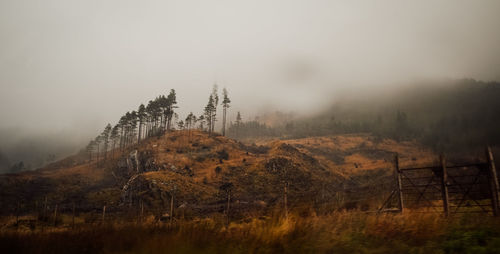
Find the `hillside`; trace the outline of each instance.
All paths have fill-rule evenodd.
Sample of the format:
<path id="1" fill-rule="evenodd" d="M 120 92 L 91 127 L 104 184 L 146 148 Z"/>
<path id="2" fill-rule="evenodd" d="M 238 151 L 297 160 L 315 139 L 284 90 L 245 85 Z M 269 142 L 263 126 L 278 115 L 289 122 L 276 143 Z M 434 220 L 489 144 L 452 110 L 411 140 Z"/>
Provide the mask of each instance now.
<path id="1" fill-rule="evenodd" d="M 150 138 L 126 150 L 108 152 L 106 161 L 100 160 L 99 164 L 94 160 L 90 162 L 84 154 L 72 156 L 35 171 L 0 176 L 0 206 L 4 207 L 2 213 L 12 213 L 18 204 L 25 211 L 38 209 L 46 200 L 49 206 L 58 205 L 61 210 L 70 209 L 74 203 L 80 212 L 89 212 L 101 209 L 105 204 L 110 212 L 125 212 L 141 206 L 160 214 L 168 210 L 172 194 L 175 199 L 175 206 L 194 216 L 223 211 L 229 192 L 235 214 L 258 213 L 281 205 L 285 183 L 289 183 L 287 193 L 291 209 L 306 204 L 313 206 L 330 205 L 334 199 L 337 207 L 344 205 L 348 196 L 339 201 L 339 193 L 345 192 L 346 188 L 359 188 L 378 179 L 391 178 L 394 152 L 402 154 L 402 163 L 429 164 L 435 159 L 430 151 L 413 142 L 398 142 L 388 139 L 381 140 L 367 134 L 339 135 L 287 140 L 262 140 L 252 144 L 246 144 L 218 135 L 209 136 L 206 132 L 194 131 L 175 131 L 158 137 Z M 380 185 L 376 193 L 382 193 L 388 190 Z"/>
<path id="2" fill-rule="evenodd" d="M 398 140 L 415 140 L 437 152 L 469 151 L 478 148 L 483 149 L 485 145 L 500 145 L 500 136 L 498 131 L 500 110 L 500 82 L 485 82 L 468 79 L 461 80 L 445 80 L 424 82 L 411 86 L 394 89 L 382 89 L 362 95 L 358 90 L 350 94 L 340 94 L 329 107 L 320 113 L 294 118 L 283 113 L 268 114 L 260 120 L 245 122 L 237 126 L 233 124 L 228 131 L 228 136 L 242 138 L 275 137 L 300 138 L 304 137 L 347 134 L 354 134 L 362 132 L 370 133 L 379 138 L 388 138 Z"/>

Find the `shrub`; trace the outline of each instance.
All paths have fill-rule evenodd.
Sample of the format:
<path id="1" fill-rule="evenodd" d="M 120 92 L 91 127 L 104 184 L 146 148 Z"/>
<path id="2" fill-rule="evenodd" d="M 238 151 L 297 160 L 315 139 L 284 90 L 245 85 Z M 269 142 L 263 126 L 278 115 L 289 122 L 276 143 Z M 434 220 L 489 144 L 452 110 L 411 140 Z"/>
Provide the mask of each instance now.
<path id="1" fill-rule="evenodd" d="M 224 149 L 217 152 L 217 158 L 221 160 L 227 160 L 229 159 L 229 155 L 227 151 Z"/>
<path id="2" fill-rule="evenodd" d="M 218 165 L 215 169 L 216 176 L 217 175 L 219 175 L 222 170 L 223 169 L 219 166 Z"/>

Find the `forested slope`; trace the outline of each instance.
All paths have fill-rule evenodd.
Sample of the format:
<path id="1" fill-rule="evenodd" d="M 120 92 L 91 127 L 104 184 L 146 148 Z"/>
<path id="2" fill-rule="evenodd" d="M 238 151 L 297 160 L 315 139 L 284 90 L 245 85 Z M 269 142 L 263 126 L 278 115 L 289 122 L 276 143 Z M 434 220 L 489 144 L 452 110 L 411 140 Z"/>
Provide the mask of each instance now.
<path id="1" fill-rule="evenodd" d="M 229 128 L 229 135 L 238 138 L 273 137 L 291 138 L 367 132 L 381 138 L 392 138 L 396 140 L 410 140 L 414 139 L 438 151 L 455 151 L 500 144 L 500 84 L 496 82 L 489 83 L 467 79 L 442 82 L 432 82 L 385 93 L 381 91 L 372 96 L 337 98 L 330 108 L 314 116 L 290 120 L 281 125 L 273 126 L 268 126 L 257 121 L 251 121 L 234 124 Z"/>

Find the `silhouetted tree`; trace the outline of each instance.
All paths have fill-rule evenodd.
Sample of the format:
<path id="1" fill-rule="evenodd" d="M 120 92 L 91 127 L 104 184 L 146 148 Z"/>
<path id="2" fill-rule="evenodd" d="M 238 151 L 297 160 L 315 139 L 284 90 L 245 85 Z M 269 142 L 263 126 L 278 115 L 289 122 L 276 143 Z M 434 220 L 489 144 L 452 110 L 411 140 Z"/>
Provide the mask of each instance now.
<path id="1" fill-rule="evenodd" d="M 218 88 L 217 84 L 214 84 L 212 91 L 213 103 L 213 108 L 211 120 L 212 121 L 211 126 L 211 133 L 215 132 L 214 131 L 216 119 L 216 115 L 217 109 L 219 103 Z"/>
<path id="2" fill-rule="evenodd" d="M 15 164 L 11 166 L 10 171 L 11 173 L 15 173 L 25 170 L 26 168 L 23 161 L 19 161 L 21 162 L 15 163 Z"/>
<path id="3" fill-rule="evenodd" d="M 95 148 L 95 144 L 96 145 L 94 140 L 90 140 L 92 141 L 89 141 L 89 143 L 86 147 L 86 152 L 88 153 L 89 157 L 89 165 L 92 160 L 92 152 L 93 152 Z"/>
<path id="4" fill-rule="evenodd" d="M 142 132 L 142 128 L 147 116 L 146 109 L 144 105 L 145 104 L 141 104 L 138 109 L 137 113 L 137 117 L 139 126 L 138 137 L 137 142 L 140 143 L 143 134 Z"/>
<path id="5" fill-rule="evenodd" d="M 199 126 L 198 128 L 202 131 L 204 131 L 205 117 L 206 116 L 202 115 L 200 117 L 199 115 L 197 122 L 198 120 Z"/>
<path id="6" fill-rule="evenodd" d="M 120 138 L 119 133 L 119 126 L 118 124 L 114 126 L 111 131 L 110 138 L 112 142 L 112 158 L 114 158 L 114 154 L 115 146 L 117 142 L 117 140 Z"/>
<path id="7" fill-rule="evenodd" d="M 160 117 L 161 117 L 162 113 L 162 111 L 160 107 L 158 98 L 153 101 L 149 101 L 147 108 L 146 106 L 146 111 L 148 112 L 150 120 L 150 125 L 149 136 L 152 136 L 158 134 Z"/>
<path id="8" fill-rule="evenodd" d="M 241 126 L 242 122 L 242 118 L 240 113 L 238 110 L 236 119 L 235 123 L 236 127 L 236 136 L 237 138 L 240 133 Z"/>
<path id="9" fill-rule="evenodd" d="M 99 136 L 98 136 L 94 139 L 94 143 L 97 149 L 96 156 L 96 161 L 97 165 L 99 164 L 100 148 L 100 143 L 102 142 L 102 138 L 100 134 Z"/>
<path id="10" fill-rule="evenodd" d="M 213 118 L 215 117 L 214 110 L 215 112 L 214 98 L 212 93 L 209 97 L 209 100 L 204 110 L 205 121 L 206 119 L 209 134 L 211 134 L 213 129 L 213 127 L 212 129 L 214 123 Z"/>
<path id="11" fill-rule="evenodd" d="M 242 118 L 240 113 L 238 110 L 236 120 L 235 122 L 236 126 L 240 126 L 242 122 Z"/>
<path id="12" fill-rule="evenodd" d="M 112 128 L 110 123 L 105 128 L 101 135 L 103 144 L 104 144 L 103 151 L 104 149 L 104 160 L 108 159 L 107 158 L 107 153 L 109 142 L 109 140 Z"/>
<path id="13" fill-rule="evenodd" d="M 127 122 L 126 115 L 125 115 L 121 117 L 118 123 L 118 125 L 120 129 L 120 148 L 122 151 L 125 147 L 125 142 L 126 132 Z"/>
<path id="14" fill-rule="evenodd" d="M 227 110 L 229 107 L 230 102 L 231 102 L 228 96 L 228 93 L 226 88 L 223 88 L 223 99 L 222 103 L 223 109 L 223 120 L 222 135 L 225 136 L 226 130 L 226 120 Z"/>
<path id="15" fill-rule="evenodd" d="M 170 131 L 171 123 L 172 118 L 175 112 L 174 111 L 175 108 L 177 108 L 176 104 L 177 104 L 176 98 L 176 94 L 174 89 L 171 89 L 170 93 L 169 94 L 166 99 L 166 108 L 165 113 L 167 124 L 167 131 Z"/>
<path id="16" fill-rule="evenodd" d="M 119 120 L 113 128 L 109 123 L 101 134 L 89 143 L 87 150 L 91 161 L 93 151 L 97 149 L 97 161 L 99 161 L 100 153 L 104 152 L 103 158 L 106 159 L 109 148 L 109 142 L 112 142 L 112 151 L 116 150 L 115 147 L 119 142 L 119 147 L 122 151 L 132 144 L 138 143 L 145 138 L 161 134 L 162 132 L 171 128 L 172 121 L 175 123 L 178 116 L 174 111 L 177 105 L 175 90 L 172 88 L 168 96 L 161 95 L 148 102 L 146 107 L 143 103 L 139 106 L 137 111 L 126 112 Z M 197 121 L 196 117 L 191 113 L 187 122 L 182 124 L 191 129 Z"/>
<path id="17" fill-rule="evenodd" d="M 195 115 L 191 112 L 190 112 L 186 118 L 185 121 L 185 127 L 189 130 L 191 129 L 196 122 L 196 120 L 197 120 Z"/>
<path id="18" fill-rule="evenodd" d="M 182 120 L 178 122 L 179 131 L 180 130 L 184 129 L 185 126 L 183 121 Z"/>
<path id="19" fill-rule="evenodd" d="M 133 144 L 135 142 L 136 138 L 135 139 L 137 132 L 136 134 L 138 120 L 137 113 L 136 111 L 132 111 L 129 116 L 128 120 L 129 126 L 129 144 Z"/>

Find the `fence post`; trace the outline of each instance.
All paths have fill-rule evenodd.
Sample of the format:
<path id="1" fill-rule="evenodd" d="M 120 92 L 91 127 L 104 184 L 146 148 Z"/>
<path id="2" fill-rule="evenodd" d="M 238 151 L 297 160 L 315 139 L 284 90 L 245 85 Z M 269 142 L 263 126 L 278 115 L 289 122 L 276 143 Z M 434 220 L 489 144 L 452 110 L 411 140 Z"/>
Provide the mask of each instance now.
<path id="1" fill-rule="evenodd" d="M 75 227 L 75 204 L 73 201 L 72 212 L 72 229 L 76 228 Z"/>
<path id="2" fill-rule="evenodd" d="M 43 215 L 42 213 L 43 219 L 43 220 L 47 219 L 48 222 L 47 209 L 47 196 L 45 196 L 44 202 Z"/>
<path id="3" fill-rule="evenodd" d="M 44 223 L 45 221 L 49 222 L 48 217 L 47 215 L 46 217 L 47 209 L 47 196 L 45 196 L 44 201 L 43 209 L 42 214 L 42 232 L 44 231 L 45 227 L 45 223 Z"/>
<path id="4" fill-rule="evenodd" d="M 401 171 L 399 167 L 399 157 L 397 153 L 396 152 L 395 159 L 395 174 L 397 182 L 398 196 L 398 203 L 400 212 L 403 213 L 404 211 L 403 194 L 402 190 L 402 186 Z"/>
<path id="5" fill-rule="evenodd" d="M 141 201 L 141 209 L 140 218 L 140 222 L 142 225 L 144 218 L 144 203 L 142 199 Z"/>
<path id="6" fill-rule="evenodd" d="M 104 224 L 105 220 L 106 209 L 106 205 L 103 206 L 102 215 L 102 224 Z"/>
<path id="7" fill-rule="evenodd" d="M 499 215 L 499 186 L 493 155 L 489 146 L 486 149 L 486 155 L 488 163 L 489 169 L 490 186 L 491 192 L 491 201 L 493 213 L 494 217 Z"/>
<path id="8" fill-rule="evenodd" d="M 54 227 L 58 226 L 57 225 L 57 216 L 58 204 L 55 205 L 54 214 Z"/>
<path id="9" fill-rule="evenodd" d="M 35 200 L 35 216 L 36 214 L 35 219 L 35 227 L 38 227 L 38 222 L 40 215 L 38 204 L 38 200 Z"/>
<path id="10" fill-rule="evenodd" d="M 18 201 L 16 208 L 16 229 L 19 225 L 19 221 L 20 205 Z"/>
<path id="11" fill-rule="evenodd" d="M 172 223 L 173 223 L 173 213 L 174 197 L 172 192 L 171 196 L 170 205 L 170 212 L 169 216 L 170 216 L 169 218 L 170 222 L 169 222 L 171 227 Z"/>
<path id="12" fill-rule="evenodd" d="M 442 195 L 443 203 L 443 207 L 444 213 L 446 217 L 449 216 L 449 201 L 447 173 L 446 162 L 445 156 L 444 155 L 440 155 L 440 161 L 442 174 L 441 181 Z"/>

